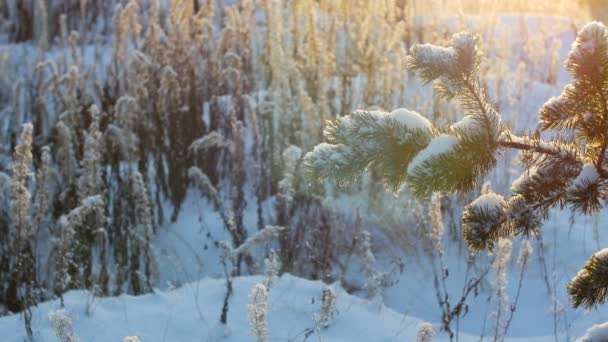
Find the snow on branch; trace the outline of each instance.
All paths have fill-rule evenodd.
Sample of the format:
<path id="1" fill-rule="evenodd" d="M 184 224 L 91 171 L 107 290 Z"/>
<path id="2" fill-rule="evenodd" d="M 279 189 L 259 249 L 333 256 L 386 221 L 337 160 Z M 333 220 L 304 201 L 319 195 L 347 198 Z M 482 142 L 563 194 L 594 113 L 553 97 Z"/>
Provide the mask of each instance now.
<path id="1" fill-rule="evenodd" d="M 581 306 L 587 309 L 591 308 L 598 304 L 606 303 L 608 299 L 608 279 L 606 275 L 608 272 L 608 247 L 602 250 L 593 254 L 583 267 L 570 282 L 567 287 L 571 302 L 575 308 Z"/>
<path id="2" fill-rule="evenodd" d="M 249 252 L 250 249 L 257 245 L 259 245 L 270 240 L 278 237 L 280 232 L 285 229 L 284 227 L 274 226 L 267 226 L 263 229 L 258 231 L 253 235 L 249 237 L 239 246 L 233 250 L 234 257 Z"/>
<path id="3" fill-rule="evenodd" d="M 228 148 L 231 152 L 234 147 L 232 141 L 228 140 L 224 136 L 220 134 L 215 131 L 213 131 L 194 141 L 190 146 L 190 150 L 196 153 L 205 153 L 212 149 L 219 148 Z"/>
<path id="4" fill-rule="evenodd" d="M 604 79 L 607 71 L 605 67 L 608 56 L 608 30 L 605 25 L 599 22 L 591 22 L 582 28 L 579 32 L 565 63 L 566 68 L 570 71 L 572 77 L 576 80 L 580 80 L 588 78 L 600 77 Z"/>
<path id="5" fill-rule="evenodd" d="M 432 161 L 436 156 L 453 152 L 458 143 L 457 137 L 449 135 L 441 135 L 432 139 L 426 148 L 419 152 L 411 162 L 408 167 L 408 173 L 410 176 L 418 173 L 431 171 L 433 170 L 429 167 Z"/>
<path id="6" fill-rule="evenodd" d="M 392 112 L 374 111 L 356 111 L 350 114 L 328 122 L 324 131 L 327 142 L 317 145 L 312 152 L 307 153 L 304 158 L 304 167 L 311 177 L 320 180 L 331 178 L 335 178 L 342 184 L 347 184 L 357 179 L 359 175 L 371 167 L 382 171 L 383 182 L 390 190 L 397 191 L 405 182 L 407 165 L 417 152 L 424 148 L 430 139 L 433 128 L 431 123 L 419 113 L 405 109 L 398 109 Z"/>
<path id="7" fill-rule="evenodd" d="M 478 251 L 488 247 L 492 248 L 494 240 L 501 235 L 501 226 L 505 219 L 505 202 L 503 196 L 493 193 L 489 193 L 481 196 L 467 206 L 463 214 L 463 237 L 469 246 L 474 250 Z"/>
<path id="8" fill-rule="evenodd" d="M 72 227 L 83 224 L 88 214 L 92 212 L 102 212 L 105 207 L 105 203 L 103 199 L 102 195 L 96 195 L 94 196 L 90 196 L 85 198 L 81 201 L 81 205 L 77 207 L 72 210 L 66 215 L 62 215 L 59 220 L 60 226 L 65 227 Z"/>
<path id="9" fill-rule="evenodd" d="M 462 84 L 459 79 L 460 78 L 472 76 L 477 68 L 480 61 L 481 53 L 477 48 L 478 37 L 468 32 L 463 32 L 453 35 L 449 46 L 445 47 L 428 44 L 418 44 L 413 46 L 410 50 L 410 55 L 407 60 L 407 64 L 410 69 L 417 72 L 424 82 L 428 83 L 433 81 L 438 78 L 442 78 L 450 84 L 454 90 L 459 89 Z"/>

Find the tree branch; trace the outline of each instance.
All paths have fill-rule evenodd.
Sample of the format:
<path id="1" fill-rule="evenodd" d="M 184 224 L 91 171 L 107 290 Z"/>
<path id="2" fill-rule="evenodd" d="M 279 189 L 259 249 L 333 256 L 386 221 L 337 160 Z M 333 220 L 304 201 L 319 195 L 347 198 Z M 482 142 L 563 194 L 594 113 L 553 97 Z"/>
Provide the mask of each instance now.
<path id="1" fill-rule="evenodd" d="M 539 153 L 557 157 L 565 160 L 580 161 L 577 157 L 570 152 L 544 141 L 532 142 L 528 141 L 524 138 L 514 135 L 509 132 L 507 133 L 503 133 L 499 138 L 498 145 L 503 147 Z"/>

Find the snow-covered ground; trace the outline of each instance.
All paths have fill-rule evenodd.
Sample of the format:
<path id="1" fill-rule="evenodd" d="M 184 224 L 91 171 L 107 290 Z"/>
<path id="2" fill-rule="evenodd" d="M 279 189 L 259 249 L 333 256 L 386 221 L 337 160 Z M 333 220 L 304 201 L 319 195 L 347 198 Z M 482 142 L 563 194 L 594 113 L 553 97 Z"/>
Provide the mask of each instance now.
<path id="1" fill-rule="evenodd" d="M 72 317 L 75 331 L 81 341 L 94 342 L 121 341 L 123 337 L 136 335 L 144 342 L 237 341 L 253 341 L 254 337 L 250 333 L 247 312 L 248 295 L 255 284 L 264 280 L 261 276 L 238 277 L 234 283 L 234 296 L 230 302 L 227 326 L 218 323 L 225 287 L 224 281 L 220 279 L 205 279 L 187 284 L 179 289 L 171 291 L 162 291 L 138 297 L 123 295 L 116 298 L 92 299 L 83 291 L 72 291 L 66 295 L 65 300 L 68 314 Z M 385 306 L 369 302 L 343 292 L 339 287 L 332 287 L 337 293 L 335 316 L 328 327 L 315 330 L 314 318 L 320 311 L 322 291 L 328 286 L 320 282 L 301 279 L 285 274 L 271 289 L 268 301 L 268 341 L 304 341 L 308 330 L 314 330 L 307 340 L 332 342 L 347 341 L 375 341 L 382 342 L 413 341 L 420 320 L 393 310 Z M 39 305 L 34 312 L 35 341 L 55 342 L 59 340 L 55 337 L 47 314 L 60 308 L 58 300 Z M 23 342 L 20 316 L 14 315 L 0 320 L 0 335 L 5 342 Z M 530 338 L 514 338 L 507 341 L 534 342 L 553 340 L 548 336 Z M 479 341 L 477 336 L 461 334 L 460 340 L 464 342 Z M 437 341 L 446 341 L 446 336 L 438 336 Z M 90 304 L 90 315 L 85 314 Z"/>

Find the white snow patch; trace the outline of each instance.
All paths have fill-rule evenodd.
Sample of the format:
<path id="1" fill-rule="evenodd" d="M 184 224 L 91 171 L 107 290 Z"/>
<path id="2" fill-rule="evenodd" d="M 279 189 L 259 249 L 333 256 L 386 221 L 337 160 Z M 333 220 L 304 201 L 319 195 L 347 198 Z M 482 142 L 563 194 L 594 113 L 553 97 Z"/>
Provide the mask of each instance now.
<path id="1" fill-rule="evenodd" d="M 328 155 L 330 160 L 336 162 L 343 162 L 345 159 L 343 154 L 339 151 L 341 147 L 347 147 L 342 144 L 338 144 L 320 143 L 314 147 L 313 151 L 306 154 L 319 155 Z"/>
<path id="2" fill-rule="evenodd" d="M 430 65 L 434 65 L 439 68 L 444 69 L 449 68 L 455 61 L 457 55 L 456 50 L 452 47 L 443 47 L 431 44 L 426 43 L 424 44 L 414 45 L 411 51 L 412 56 L 418 61 L 425 64 Z"/>
<path id="3" fill-rule="evenodd" d="M 493 211 L 502 209 L 504 205 L 504 196 L 494 193 L 489 193 L 482 195 L 472 202 L 470 204 L 471 207 L 475 207 L 484 208 Z"/>
<path id="4" fill-rule="evenodd" d="M 473 45 L 474 41 L 474 37 L 471 33 L 467 32 L 460 32 L 453 35 L 451 41 L 452 44 L 456 49 L 461 50 Z"/>
<path id="5" fill-rule="evenodd" d="M 472 115 L 467 115 L 464 117 L 459 121 L 451 125 L 452 130 L 457 130 L 463 132 L 479 132 L 482 128 L 482 126 L 478 119 L 476 118 Z"/>
<path id="6" fill-rule="evenodd" d="M 449 153 L 449 152 L 453 151 L 459 140 L 455 136 L 447 135 L 441 135 L 432 139 L 428 146 L 417 154 L 408 167 L 408 174 L 412 172 L 415 168 L 424 164 L 424 162 L 437 155 Z"/>
<path id="7" fill-rule="evenodd" d="M 594 254 L 595 257 L 600 260 L 604 260 L 608 259 L 608 248 L 605 248 L 599 251 Z M 606 324 L 608 324 L 607 322 Z"/>
<path id="8" fill-rule="evenodd" d="M 572 45 L 572 50 L 571 55 L 578 57 L 583 54 L 593 54 L 598 47 L 598 45 L 604 45 L 608 44 L 606 41 L 607 29 L 605 25 L 601 23 L 596 21 L 597 22 L 592 22 L 584 26 L 579 33 L 577 39 Z"/>
<path id="9" fill-rule="evenodd" d="M 587 163 L 583 165 L 579 174 L 573 181 L 569 189 L 573 190 L 584 187 L 589 184 L 596 182 L 600 177 L 594 164 L 590 163 Z"/>
<path id="10" fill-rule="evenodd" d="M 604 342 L 608 341 L 608 323 L 598 324 L 591 327 L 584 336 L 576 340 L 576 342 Z"/>
<path id="11" fill-rule="evenodd" d="M 301 148 L 298 148 L 300 147 L 294 145 L 290 145 L 289 147 L 284 150 L 283 155 L 287 160 L 296 162 L 301 158 L 303 153 Z"/>
<path id="12" fill-rule="evenodd" d="M 168 292 L 158 291 L 154 293 L 136 297 L 127 295 L 107 298 L 96 298 L 91 314 L 86 316 L 85 310 L 90 297 L 86 291 L 71 291 L 65 294 L 66 310 L 73 322 L 74 333 L 82 341 L 122 341 L 125 336 L 137 336 L 144 342 L 168 342 L 205 341 L 246 342 L 255 340 L 248 330 L 248 295 L 257 284 L 263 283 L 265 277 L 235 277 L 233 284 L 233 294 L 229 302 L 228 323 L 225 327 L 218 322 L 225 293 L 225 281 L 221 279 L 204 279 Z M 311 281 L 284 274 L 268 293 L 268 341 L 300 341 L 307 330 L 314 331 L 315 338 L 327 342 L 350 341 L 382 341 L 387 342 L 414 341 L 416 333 L 416 327 L 421 321 L 351 295 L 337 287 L 336 315 L 328 327 L 315 330 L 314 315 L 321 312 L 323 291 L 329 286 L 319 281 Z M 51 323 L 47 318 L 48 313 L 60 307 L 59 300 L 39 304 L 33 310 L 33 318 L 36 341 L 56 341 Z M 20 342 L 24 340 L 23 322 L 18 314 L 0 318 L 0 334 L 3 342 Z M 476 341 L 472 336 L 463 334 L 463 341 Z"/>
<path id="13" fill-rule="evenodd" d="M 531 177 L 537 172 L 537 168 L 535 167 L 531 167 L 529 171 L 522 172 L 520 176 L 512 182 L 511 189 L 512 193 L 519 193 L 523 191 L 523 185 L 528 182 Z"/>
<path id="14" fill-rule="evenodd" d="M 423 116 L 417 112 L 409 110 L 404 108 L 400 108 L 393 111 L 386 116 L 386 117 L 394 120 L 412 130 L 420 130 L 433 128 L 431 122 Z"/>

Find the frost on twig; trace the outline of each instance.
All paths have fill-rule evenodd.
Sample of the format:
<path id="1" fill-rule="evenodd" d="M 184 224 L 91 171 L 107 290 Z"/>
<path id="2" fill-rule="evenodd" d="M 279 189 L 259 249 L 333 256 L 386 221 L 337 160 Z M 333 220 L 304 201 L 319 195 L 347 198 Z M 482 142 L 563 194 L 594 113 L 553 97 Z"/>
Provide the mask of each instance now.
<path id="1" fill-rule="evenodd" d="M 263 229 L 258 231 L 253 235 L 248 238 L 239 246 L 233 250 L 234 257 L 249 252 L 250 249 L 265 242 L 269 241 L 278 237 L 280 232 L 285 229 L 284 227 L 274 226 L 267 226 Z"/>
<path id="2" fill-rule="evenodd" d="M 317 328 L 327 328 L 332 322 L 336 314 L 337 310 L 336 308 L 337 296 L 335 292 L 332 288 L 328 287 L 323 290 L 321 301 L 321 308 L 318 314 L 314 316 L 315 322 Z"/>
<path id="3" fill-rule="evenodd" d="M 432 340 L 435 335 L 435 330 L 434 332 L 432 325 L 429 323 L 426 322 L 418 324 L 417 328 L 417 332 L 415 342 L 432 342 Z"/>
<path id="4" fill-rule="evenodd" d="M 53 311 L 48 314 L 48 317 L 51 323 L 54 332 L 58 339 L 62 342 L 78 342 L 79 338 L 75 334 L 72 320 L 69 316 L 66 311 L 62 309 L 62 310 Z"/>
<path id="5" fill-rule="evenodd" d="M 268 305 L 267 302 L 268 292 L 266 286 L 263 284 L 256 284 L 251 291 L 249 298 L 249 302 L 247 306 L 251 334 L 257 338 L 257 342 L 266 342 L 268 339 L 267 314 Z"/>

